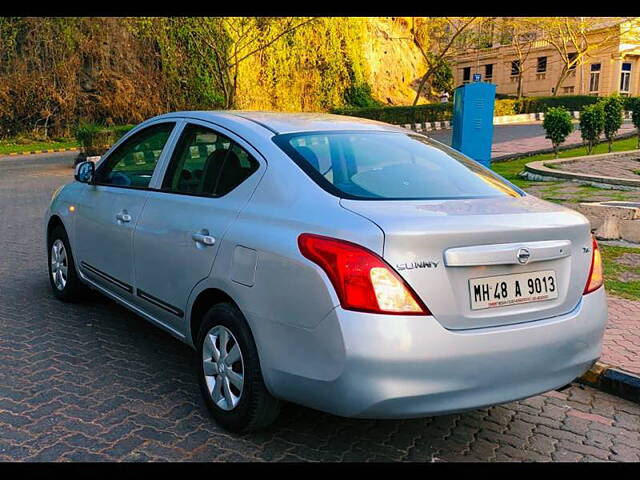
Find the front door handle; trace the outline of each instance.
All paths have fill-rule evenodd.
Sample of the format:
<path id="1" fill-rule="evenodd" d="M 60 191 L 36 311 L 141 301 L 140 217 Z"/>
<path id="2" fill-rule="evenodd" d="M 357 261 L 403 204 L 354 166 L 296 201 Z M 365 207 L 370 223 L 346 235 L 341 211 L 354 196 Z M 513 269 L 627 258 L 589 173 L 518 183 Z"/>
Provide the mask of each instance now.
<path id="1" fill-rule="evenodd" d="M 127 210 L 122 210 L 121 212 L 116 215 L 116 220 L 121 223 L 127 223 L 131 222 L 132 218 L 131 215 L 128 214 Z"/>
<path id="2" fill-rule="evenodd" d="M 206 246 L 211 246 L 215 244 L 215 238 L 209 235 L 209 230 L 203 229 L 198 232 L 192 233 L 192 239 L 197 243 Z"/>

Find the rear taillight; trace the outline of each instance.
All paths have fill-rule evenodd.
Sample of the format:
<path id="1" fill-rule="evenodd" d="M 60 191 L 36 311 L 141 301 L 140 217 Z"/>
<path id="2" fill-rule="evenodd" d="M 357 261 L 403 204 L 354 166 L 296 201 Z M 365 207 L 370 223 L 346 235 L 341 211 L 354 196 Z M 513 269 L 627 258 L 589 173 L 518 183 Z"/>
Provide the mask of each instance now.
<path id="1" fill-rule="evenodd" d="M 600 288 L 603 284 L 603 268 L 601 254 L 595 236 L 592 235 L 592 256 L 590 269 L 588 279 L 583 294 L 588 294 Z"/>
<path id="2" fill-rule="evenodd" d="M 299 249 L 304 256 L 318 265 L 324 270 L 334 287 L 344 309 L 377 313 L 413 315 L 430 315 L 429 311 L 411 288 L 382 258 L 365 248 L 353 243 L 328 237 L 305 233 L 298 237 Z"/>

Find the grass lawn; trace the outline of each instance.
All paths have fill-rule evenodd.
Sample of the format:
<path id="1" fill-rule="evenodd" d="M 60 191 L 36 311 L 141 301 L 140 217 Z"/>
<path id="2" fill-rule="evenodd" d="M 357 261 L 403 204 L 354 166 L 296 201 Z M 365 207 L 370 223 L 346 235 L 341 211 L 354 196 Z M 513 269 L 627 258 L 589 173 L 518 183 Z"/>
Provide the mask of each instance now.
<path id="1" fill-rule="evenodd" d="M 525 188 L 533 183 L 519 177 L 518 174 L 524 170 L 524 165 L 534 161 L 555 159 L 553 153 L 542 154 L 519 158 L 504 162 L 496 162 L 491 164 L 493 170 L 521 188 Z M 638 148 L 638 141 L 636 137 L 629 138 L 613 141 L 613 152 L 622 151 L 633 150 Z M 572 149 L 561 151 L 558 158 L 566 158 L 587 155 L 586 147 L 578 147 Z M 597 154 L 608 153 L 608 143 L 601 143 L 595 147 L 593 154 Z"/>
<path id="2" fill-rule="evenodd" d="M 25 152 L 44 150 L 70 148 L 79 146 L 79 143 L 74 139 L 53 140 L 47 141 L 41 141 L 26 139 L 17 139 L 12 139 L 0 140 L 0 155 L 6 155 L 10 153 Z"/>
<path id="3" fill-rule="evenodd" d="M 561 203 L 572 203 L 582 201 L 588 201 L 593 194 L 605 192 L 605 190 L 589 185 L 572 185 L 576 192 L 569 197 L 565 194 L 567 185 L 573 183 L 560 180 L 556 182 L 533 182 L 522 179 L 517 175 L 524 170 L 524 164 L 534 161 L 553 159 L 554 154 L 543 154 L 520 158 L 505 162 L 497 162 L 492 164 L 492 169 L 513 183 L 526 190 L 531 189 L 533 194 L 546 200 Z M 605 273 L 605 287 L 608 294 L 633 300 L 640 301 L 640 248 L 599 245 L 602 251 Z M 624 151 L 637 149 L 637 138 L 629 138 L 615 141 L 613 145 L 613 151 Z M 559 158 L 565 158 L 586 155 L 586 147 L 580 147 L 560 152 Z M 638 266 L 623 265 L 617 261 L 625 254 L 634 254 L 639 256 Z M 628 192 L 607 190 L 607 195 L 616 200 L 626 200 Z M 594 154 L 608 153 L 608 145 L 602 143 L 596 147 Z"/>
<path id="4" fill-rule="evenodd" d="M 628 254 L 637 255 L 640 260 L 640 248 L 635 248 L 623 247 L 600 245 L 604 262 L 605 276 L 605 288 L 608 294 L 630 299 L 633 300 L 640 300 L 640 261 L 637 266 L 624 265 L 616 261 L 623 255 Z M 620 275 L 626 275 L 637 278 L 622 280 Z"/>

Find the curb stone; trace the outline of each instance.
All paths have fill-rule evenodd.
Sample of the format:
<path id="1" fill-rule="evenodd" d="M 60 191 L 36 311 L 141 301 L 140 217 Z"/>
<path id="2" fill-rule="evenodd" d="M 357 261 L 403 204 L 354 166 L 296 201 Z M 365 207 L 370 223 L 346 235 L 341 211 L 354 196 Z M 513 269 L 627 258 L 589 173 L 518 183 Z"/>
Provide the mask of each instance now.
<path id="1" fill-rule="evenodd" d="M 632 401 L 636 403 L 640 403 L 640 376 L 607 365 L 597 361 L 589 370 L 578 379 L 579 382 L 596 388 L 604 392 Z"/>
<path id="2" fill-rule="evenodd" d="M 639 188 L 640 186 L 640 179 L 636 179 L 621 177 L 615 177 L 562 170 L 562 165 L 577 162 L 583 160 L 596 160 L 602 158 L 608 158 L 618 156 L 622 154 L 629 154 L 640 153 L 639 149 L 593 155 L 583 155 L 575 157 L 543 160 L 526 163 L 523 171 L 544 177 L 552 177 L 556 180 L 568 180 L 616 185 Z M 552 168 L 555 164 L 560 168 Z"/>
<path id="3" fill-rule="evenodd" d="M 54 153 L 72 151 L 78 151 L 81 147 L 71 147 L 67 148 L 52 149 L 42 150 L 29 151 L 15 152 L 11 152 L 4 155 L 12 156 L 47 153 Z"/>

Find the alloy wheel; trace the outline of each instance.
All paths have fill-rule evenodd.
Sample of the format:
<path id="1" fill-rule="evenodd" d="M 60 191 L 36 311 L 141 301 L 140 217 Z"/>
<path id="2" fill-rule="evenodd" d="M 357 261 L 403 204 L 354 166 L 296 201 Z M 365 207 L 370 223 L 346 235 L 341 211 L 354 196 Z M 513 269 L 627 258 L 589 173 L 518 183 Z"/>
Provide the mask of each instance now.
<path id="1" fill-rule="evenodd" d="M 62 291 L 65 287 L 67 282 L 68 266 L 68 259 L 65 247 L 63 242 L 61 239 L 57 239 L 52 243 L 51 254 L 51 273 L 54 284 L 58 290 Z"/>
<path id="2" fill-rule="evenodd" d="M 244 382 L 244 365 L 239 343 L 229 329 L 221 325 L 217 325 L 208 331 L 204 340 L 202 359 L 204 373 L 208 391 L 214 403 L 220 408 L 227 411 L 234 409 L 238 404 L 242 395 Z"/>

